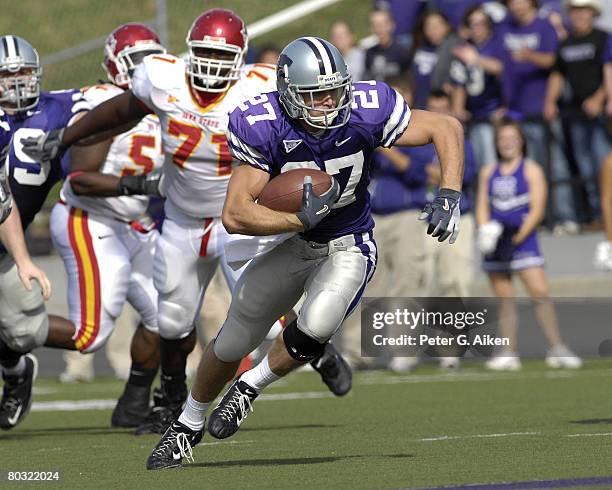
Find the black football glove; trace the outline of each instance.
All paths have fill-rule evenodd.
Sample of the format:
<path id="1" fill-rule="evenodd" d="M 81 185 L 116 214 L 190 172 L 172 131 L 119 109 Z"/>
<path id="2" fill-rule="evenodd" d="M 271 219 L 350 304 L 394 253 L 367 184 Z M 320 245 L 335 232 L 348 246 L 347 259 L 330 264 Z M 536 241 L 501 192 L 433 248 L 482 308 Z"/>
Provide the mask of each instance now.
<path id="1" fill-rule="evenodd" d="M 449 243 L 453 244 L 456 240 L 459 234 L 460 214 L 459 206 L 461 193 L 452 189 L 444 188 L 440 190 L 439 194 L 431 203 L 427 203 L 418 219 L 421 220 L 427 220 L 429 224 L 427 231 L 428 234 L 438 238 L 439 243 L 450 237 Z"/>
<path id="2" fill-rule="evenodd" d="M 309 176 L 304 177 L 302 204 L 301 211 L 296 214 L 304 226 L 304 232 L 313 228 L 323 219 L 328 215 L 331 210 L 333 204 L 338 200 L 340 193 L 340 187 L 337 181 L 332 176 L 332 186 L 323 195 L 317 196 L 313 189 L 312 178 Z"/>
<path id="3" fill-rule="evenodd" d="M 161 186 L 163 179 L 163 175 L 151 176 L 149 173 L 136 176 L 130 175 L 120 177 L 117 189 L 119 195 L 144 195 L 160 197 L 165 197 L 161 190 Z"/>
<path id="4" fill-rule="evenodd" d="M 28 137 L 20 139 L 24 153 L 37 162 L 42 162 L 52 160 L 61 155 L 66 150 L 67 146 L 63 144 L 62 139 L 65 128 L 59 128 L 43 134 L 37 137 Z"/>

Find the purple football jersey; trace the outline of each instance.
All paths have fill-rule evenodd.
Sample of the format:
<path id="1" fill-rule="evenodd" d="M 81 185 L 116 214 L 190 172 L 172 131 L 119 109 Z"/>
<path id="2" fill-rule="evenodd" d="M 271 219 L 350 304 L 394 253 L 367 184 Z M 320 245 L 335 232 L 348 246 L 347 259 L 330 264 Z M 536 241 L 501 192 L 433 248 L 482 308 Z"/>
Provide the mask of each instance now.
<path id="1" fill-rule="evenodd" d="M 305 239 L 323 243 L 345 235 L 370 232 L 374 225 L 371 215 L 370 200 L 367 188 L 369 183 L 373 150 L 379 146 L 390 147 L 406 128 L 410 120 L 411 112 L 401 95 L 385 83 L 372 81 L 354 83 L 354 101 L 349 121 L 345 126 L 326 131 L 322 137 L 318 138 L 308 132 L 295 120 L 287 116 L 280 104 L 277 92 L 262 94 L 253 98 L 237 107 L 230 116 L 228 135 L 228 145 L 234 157 L 269 173 L 272 177 L 292 169 L 309 168 L 325 171 L 337 180 L 341 189 L 341 196 L 331 212 L 318 226 L 304 234 Z"/>
<path id="2" fill-rule="evenodd" d="M 42 164 L 34 161 L 25 154 L 22 149 L 21 139 L 41 135 L 42 133 L 67 126 L 76 114 L 89 108 L 88 104 L 82 99 L 82 95 L 79 89 L 53 92 L 41 92 L 38 105 L 24 113 L 5 116 L 11 128 L 12 138 L 9 150 L 9 181 L 11 190 L 19 209 L 23 228 L 27 227 L 41 208 L 49 191 L 55 183 L 64 178 L 69 169 L 69 161 L 67 153 L 60 159 L 56 159 Z"/>

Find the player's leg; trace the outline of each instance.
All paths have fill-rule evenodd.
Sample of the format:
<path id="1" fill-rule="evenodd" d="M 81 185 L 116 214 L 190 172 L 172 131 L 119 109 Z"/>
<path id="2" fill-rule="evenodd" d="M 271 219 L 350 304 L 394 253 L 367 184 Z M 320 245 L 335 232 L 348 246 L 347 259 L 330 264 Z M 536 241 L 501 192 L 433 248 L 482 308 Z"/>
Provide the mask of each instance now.
<path id="1" fill-rule="evenodd" d="M 208 344 L 204 351 L 186 404 L 178 420 L 172 423 L 154 449 L 147 462 L 147 469 L 157 469 L 177 465 L 172 453 L 180 453 L 179 441 L 189 442 L 192 447 L 202 438 L 206 413 L 210 404 L 222 390 L 226 383 L 231 380 L 242 358 L 254 349 L 265 337 L 272 323 L 295 304 L 301 295 L 306 277 L 307 270 L 292 269 L 293 254 L 285 243 L 267 254 L 252 261 L 237 282 L 227 319 L 216 338 Z"/>
<path id="2" fill-rule="evenodd" d="M 7 254 L 0 257 L 0 366 L 4 383 L 2 398 L 0 402 L 0 428 L 8 430 L 17 425 L 28 413 L 32 400 L 32 386 L 37 374 L 38 366 L 36 358 L 28 352 L 43 344 L 47 335 L 48 322 L 41 291 L 37 282 L 33 281 L 31 291 L 25 290 L 19 278 L 17 269 L 11 257 Z"/>
<path id="3" fill-rule="evenodd" d="M 549 367 L 558 368 L 580 368 L 582 365 L 582 360 L 571 351 L 563 342 L 560 335 L 557 315 L 554 305 L 549 296 L 549 290 L 546 275 L 543 267 L 530 267 L 517 272 L 520 278 L 530 295 L 535 305 L 535 315 L 538 323 L 544 334 L 549 347 L 546 358 L 546 363 Z"/>
<path id="4" fill-rule="evenodd" d="M 509 346 L 486 361 L 485 365 L 488 369 L 497 370 L 518 370 L 522 367 L 517 352 L 517 342 L 518 320 L 511 274 L 508 272 L 489 272 L 489 278 L 491 285 L 496 297 L 501 300 L 499 314 L 499 321 L 498 333 L 500 337 L 507 338 L 509 342 Z"/>
<path id="5" fill-rule="evenodd" d="M 209 242 L 214 241 L 216 230 L 212 220 L 185 220 L 180 223 L 166 218 L 162 234 L 158 241 L 155 253 L 154 272 L 154 283 L 159 296 L 158 301 L 158 324 L 160 339 L 161 394 L 154 396 L 155 405 L 145 420 L 136 430 L 136 434 L 163 433 L 173 419 L 177 417 L 187 396 L 186 379 L 186 365 L 187 357 L 194 347 L 197 339 L 194 325 L 206 287 L 210 281 L 218 264 L 218 257 L 210 254 L 208 248 Z"/>
<path id="6" fill-rule="evenodd" d="M 367 242 L 372 245 L 367 251 L 367 255 L 358 248 L 336 252 L 324 259 L 315 262 L 315 266 L 310 268 L 305 286 L 306 298 L 297 320 L 288 325 L 283 332 L 282 337 L 278 337 L 268 354 L 259 365 L 244 374 L 232 385 L 219 404 L 211 414 L 207 431 L 216 438 L 226 438 L 236 432 L 252 407 L 252 402 L 265 387 L 296 368 L 321 356 L 326 350 L 330 339 L 336 332 L 344 320 L 357 306 L 374 269 L 375 259 L 375 246 L 373 242 Z M 340 385 L 345 382 L 351 384 L 349 380 L 337 380 Z"/>
<path id="7" fill-rule="evenodd" d="M 120 313 L 126 298 L 130 270 L 129 253 L 119 237 L 123 224 L 114 220 L 95 215 L 91 215 L 85 211 L 56 203 L 51 215 L 51 233 L 54 244 L 64 263 L 68 278 L 67 296 L 69 311 L 69 319 L 73 326 L 72 344 L 82 353 L 94 352 L 105 344 L 114 327 L 114 322 Z M 50 320 L 50 332 L 48 339 L 58 335 L 59 328 L 68 330 L 66 320 L 53 316 Z M 47 345 L 54 346 L 47 340 Z"/>
<path id="8" fill-rule="evenodd" d="M 127 295 L 127 300 L 140 316 L 141 321 L 133 335 L 130 348 L 131 363 L 130 374 L 122 394 L 112 414 L 111 420 L 112 426 L 127 427 L 136 427 L 143 422 L 149 410 L 149 405 L 151 386 L 157 373 L 159 365 L 159 336 L 157 324 L 157 307 L 158 297 L 153 282 L 153 258 L 159 233 L 154 230 L 144 234 L 136 231 L 130 232 L 123 236 L 124 241 L 127 247 L 132 250 L 131 261 L 132 266 Z"/>

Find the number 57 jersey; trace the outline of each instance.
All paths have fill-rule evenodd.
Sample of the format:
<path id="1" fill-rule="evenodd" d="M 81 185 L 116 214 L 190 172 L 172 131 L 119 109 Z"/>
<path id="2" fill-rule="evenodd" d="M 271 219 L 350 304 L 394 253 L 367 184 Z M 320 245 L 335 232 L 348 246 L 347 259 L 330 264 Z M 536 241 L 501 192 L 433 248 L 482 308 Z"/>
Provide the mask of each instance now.
<path id="1" fill-rule="evenodd" d="M 167 212 L 176 211 L 195 219 L 220 217 L 234 160 L 228 149 L 226 134 L 230 112 L 242 101 L 263 91 L 268 91 L 275 87 L 275 74 L 272 66 L 259 64 L 244 67 L 239 80 L 207 106 L 201 106 L 194 96 L 185 73 L 185 62 L 179 58 L 167 54 L 147 56 L 137 68 L 132 78 L 132 93 L 159 117 L 162 128 L 162 145 L 164 153 L 164 192 L 166 196 Z"/>
<path id="2" fill-rule="evenodd" d="M 322 136 L 318 137 L 308 132 L 295 120 L 287 116 L 280 104 L 278 92 L 264 93 L 240 104 L 230 117 L 228 136 L 229 147 L 235 157 L 274 176 L 295 168 L 311 168 L 324 171 L 333 176 L 340 184 L 341 196 L 328 216 L 316 227 L 303 235 L 305 239 L 323 243 L 347 235 L 355 234 L 361 236 L 371 231 L 374 225 L 371 215 L 370 200 L 367 188 L 369 184 L 372 154 L 377 146 L 390 147 L 405 131 L 410 121 L 411 111 L 401 95 L 385 83 L 372 81 L 354 83 L 354 100 L 349 121 L 344 126 L 326 131 Z"/>

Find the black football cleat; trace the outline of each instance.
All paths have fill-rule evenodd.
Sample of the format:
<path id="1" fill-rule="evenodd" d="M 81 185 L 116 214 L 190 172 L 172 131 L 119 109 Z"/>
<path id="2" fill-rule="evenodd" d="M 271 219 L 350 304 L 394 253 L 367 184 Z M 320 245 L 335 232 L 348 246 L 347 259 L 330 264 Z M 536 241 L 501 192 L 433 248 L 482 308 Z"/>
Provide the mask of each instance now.
<path id="1" fill-rule="evenodd" d="M 193 458 L 192 449 L 202 440 L 204 429 L 197 431 L 193 430 L 176 420 L 169 426 L 147 460 L 146 466 L 148 470 L 153 470 L 173 468 L 182 466 L 182 459 L 185 458 L 189 461 L 193 462 Z"/>
<path id="2" fill-rule="evenodd" d="M 153 397 L 154 405 L 148 412 L 140 425 L 138 425 L 134 433 L 135 435 L 164 434 L 173 420 L 177 419 L 181 412 L 185 399 L 170 400 L 161 389 L 155 388 L 153 392 Z"/>
<path id="3" fill-rule="evenodd" d="M 322 380 L 328 387 L 333 394 L 337 396 L 344 396 L 351 390 L 352 384 L 352 372 L 350 366 L 332 344 L 328 343 L 325 347 L 323 354 L 318 358 L 311 362 L 311 366 L 321 375 Z"/>
<path id="4" fill-rule="evenodd" d="M 224 439 L 230 437 L 235 433 L 246 418 L 249 411 L 253 412 L 252 402 L 257 398 L 258 394 L 253 388 L 246 383 L 240 380 L 235 380 L 220 402 L 210 415 L 208 426 L 208 432 L 214 437 L 218 439 Z"/>
<path id="5" fill-rule="evenodd" d="M 35 356 L 29 353 L 24 356 L 26 365 L 26 368 L 23 374 L 19 376 L 12 376 L 3 374 L 4 384 L 2 398 L 0 402 L 0 427 L 4 430 L 9 430 L 16 426 L 26 416 L 30 409 L 32 401 L 32 391 L 33 383 L 37 376 L 38 370 L 38 362 Z"/>
<path id="6" fill-rule="evenodd" d="M 126 385 L 125 389 L 113 411 L 111 418 L 111 427 L 133 428 L 137 427 L 143 423 L 149 411 L 149 406 L 150 388 L 147 386 L 142 387 L 138 386 L 132 386 Z"/>

